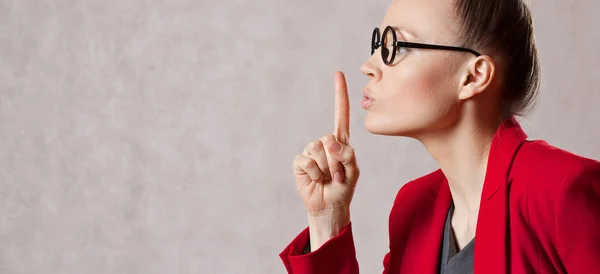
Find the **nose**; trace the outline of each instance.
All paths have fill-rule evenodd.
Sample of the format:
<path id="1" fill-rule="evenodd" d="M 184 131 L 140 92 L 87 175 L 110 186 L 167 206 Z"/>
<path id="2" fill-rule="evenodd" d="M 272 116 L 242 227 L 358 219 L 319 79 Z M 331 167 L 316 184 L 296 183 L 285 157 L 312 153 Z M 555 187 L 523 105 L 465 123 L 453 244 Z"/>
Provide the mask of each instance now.
<path id="1" fill-rule="evenodd" d="M 378 56 L 377 52 L 370 57 L 370 58 L 366 60 L 366 62 L 362 65 L 360 69 L 362 73 L 371 79 L 371 81 L 378 82 L 381 80 L 382 76 L 382 71 L 378 68 L 378 64 L 382 62 L 377 62 L 376 56 Z M 378 59 L 381 61 L 381 58 Z"/>

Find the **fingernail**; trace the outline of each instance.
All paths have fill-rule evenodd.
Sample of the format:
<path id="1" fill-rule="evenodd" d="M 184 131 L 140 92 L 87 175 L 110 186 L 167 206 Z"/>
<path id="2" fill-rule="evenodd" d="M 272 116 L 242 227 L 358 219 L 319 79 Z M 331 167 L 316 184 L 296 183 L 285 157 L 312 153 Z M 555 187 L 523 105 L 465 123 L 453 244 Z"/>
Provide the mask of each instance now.
<path id="1" fill-rule="evenodd" d="M 334 178 L 333 178 L 335 182 L 342 182 L 342 174 L 339 172 L 335 172 L 334 174 Z"/>
<path id="2" fill-rule="evenodd" d="M 331 143 L 329 148 L 331 152 L 332 152 L 336 153 L 340 151 L 341 147 L 339 143 L 335 141 Z"/>

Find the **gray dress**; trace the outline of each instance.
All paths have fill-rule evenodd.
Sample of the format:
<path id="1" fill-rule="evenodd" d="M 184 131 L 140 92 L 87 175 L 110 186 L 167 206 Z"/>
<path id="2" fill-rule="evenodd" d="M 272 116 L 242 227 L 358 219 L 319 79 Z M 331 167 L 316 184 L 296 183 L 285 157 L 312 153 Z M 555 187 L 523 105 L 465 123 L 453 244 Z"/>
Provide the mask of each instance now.
<path id="1" fill-rule="evenodd" d="M 452 203 L 447 216 L 444 231 L 442 251 L 440 266 L 440 274 L 469 274 L 473 273 L 474 239 L 469 242 L 462 250 L 458 251 L 457 245 L 451 225 L 451 217 L 455 206 Z"/>

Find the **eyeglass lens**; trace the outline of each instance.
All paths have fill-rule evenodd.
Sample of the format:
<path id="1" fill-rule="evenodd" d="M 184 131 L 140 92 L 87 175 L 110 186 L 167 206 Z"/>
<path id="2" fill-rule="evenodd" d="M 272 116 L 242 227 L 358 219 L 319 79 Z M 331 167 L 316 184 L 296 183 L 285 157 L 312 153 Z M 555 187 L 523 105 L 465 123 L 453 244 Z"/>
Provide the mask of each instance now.
<path id="1" fill-rule="evenodd" d="M 389 64 L 394 61 L 395 53 L 395 47 L 396 35 L 393 29 L 389 26 L 384 30 L 383 35 L 380 34 L 380 30 L 377 28 L 374 30 L 372 38 L 372 54 L 381 46 L 381 55 L 384 63 Z"/>

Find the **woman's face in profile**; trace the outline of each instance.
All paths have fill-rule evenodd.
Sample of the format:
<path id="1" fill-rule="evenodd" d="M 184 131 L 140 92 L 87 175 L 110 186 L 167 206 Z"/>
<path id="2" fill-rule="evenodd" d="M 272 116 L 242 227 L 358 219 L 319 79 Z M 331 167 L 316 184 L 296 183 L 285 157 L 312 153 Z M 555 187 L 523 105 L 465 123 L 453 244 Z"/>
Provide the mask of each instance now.
<path id="1" fill-rule="evenodd" d="M 458 91 L 466 70 L 465 66 L 471 55 L 459 52 L 439 50 L 400 48 L 396 52 L 396 58 L 389 66 L 384 63 L 381 56 L 381 47 L 361 66 L 361 71 L 371 79 L 365 88 L 373 103 L 366 108 L 367 113 L 364 127 L 374 134 L 405 136 L 415 136 L 427 131 L 438 130 L 451 124 L 457 115 Z M 399 41 L 448 45 L 459 45 L 460 40 L 456 34 L 459 27 L 459 21 L 455 16 L 453 0 L 394 0 L 388 8 L 385 16 L 379 28 L 382 32 L 388 25 L 395 29 Z"/>

